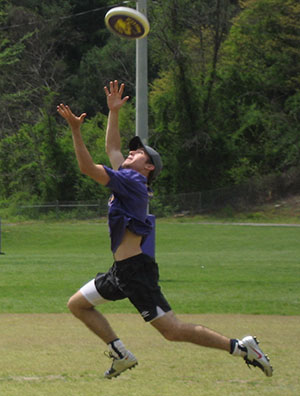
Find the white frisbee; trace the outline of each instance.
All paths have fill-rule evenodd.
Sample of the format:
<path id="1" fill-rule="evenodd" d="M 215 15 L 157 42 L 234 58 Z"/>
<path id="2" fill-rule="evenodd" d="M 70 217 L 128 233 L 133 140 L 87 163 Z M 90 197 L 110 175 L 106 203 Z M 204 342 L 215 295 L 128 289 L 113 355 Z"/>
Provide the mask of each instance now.
<path id="1" fill-rule="evenodd" d="M 150 27 L 148 20 L 146 16 L 140 12 L 131 8 L 125 7 L 115 7 L 108 11 L 105 17 L 105 22 L 108 29 L 112 32 L 124 38 L 131 39 L 140 39 L 144 37 L 149 33 Z"/>

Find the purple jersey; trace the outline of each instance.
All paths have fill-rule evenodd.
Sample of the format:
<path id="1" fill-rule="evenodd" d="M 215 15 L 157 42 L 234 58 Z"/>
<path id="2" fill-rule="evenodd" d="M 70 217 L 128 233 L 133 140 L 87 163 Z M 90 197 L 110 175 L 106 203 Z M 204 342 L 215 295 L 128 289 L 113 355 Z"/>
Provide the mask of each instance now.
<path id="1" fill-rule="evenodd" d="M 111 249 L 114 254 L 123 238 L 126 228 L 138 235 L 143 237 L 142 242 L 150 233 L 152 229 L 152 224 L 147 218 L 148 202 L 149 196 L 152 192 L 148 189 L 147 182 L 147 178 L 135 170 L 129 169 L 125 169 L 121 167 L 117 172 L 105 166 L 104 167 L 111 180 L 106 185 L 112 192 L 109 202 L 108 220 L 111 242 Z"/>

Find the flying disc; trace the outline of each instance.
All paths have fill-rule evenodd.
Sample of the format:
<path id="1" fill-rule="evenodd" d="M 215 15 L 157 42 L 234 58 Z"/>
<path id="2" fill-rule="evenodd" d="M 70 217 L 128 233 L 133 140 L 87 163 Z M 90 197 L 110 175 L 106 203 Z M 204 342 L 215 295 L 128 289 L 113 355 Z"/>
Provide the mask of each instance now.
<path id="1" fill-rule="evenodd" d="M 150 27 L 147 17 L 142 13 L 138 11 L 131 8 L 125 7 L 115 7 L 109 10 L 105 16 L 105 22 L 108 29 L 112 32 L 124 38 L 131 39 L 140 39 L 144 37 L 149 33 Z"/>

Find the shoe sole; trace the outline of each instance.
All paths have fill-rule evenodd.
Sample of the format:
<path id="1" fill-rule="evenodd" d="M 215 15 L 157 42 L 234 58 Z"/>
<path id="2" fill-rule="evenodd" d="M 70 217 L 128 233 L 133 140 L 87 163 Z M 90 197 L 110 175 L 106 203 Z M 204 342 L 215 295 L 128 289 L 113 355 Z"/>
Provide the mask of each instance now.
<path id="1" fill-rule="evenodd" d="M 118 377 L 119 375 L 123 373 L 127 370 L 131 370 L 137 366 L 138 364 L 138 362 L 135 362 L 134 364 L 130 366 L 123 369 L 124 370 L 117 372 L 119 373 L 114 373 L 108 376 L 105 375 L 105 378 L 110 379 Z"/>
<path id="2" fill-rule="evenodd" d="M 245 345 L 247 348 L 251 348 L 252 352 L 256 353 L 258 355 L 258 359 L 252 358 L 252 360 L 248 359 L 247 356 L 244 359 L 250 369 L 250 365 L 253 365 L 254 367 L 258 367 L 264 372 L 266 376 L 271 377 L 273 374 L 273 369 L 271 365 L 270 364 L 270 360 L 268 356 L 269 355 L 264 354 L 262 350 L 259 347 L 259 342 L 256 337 L 251 337 L 250 339 L 246 341 Z"/>

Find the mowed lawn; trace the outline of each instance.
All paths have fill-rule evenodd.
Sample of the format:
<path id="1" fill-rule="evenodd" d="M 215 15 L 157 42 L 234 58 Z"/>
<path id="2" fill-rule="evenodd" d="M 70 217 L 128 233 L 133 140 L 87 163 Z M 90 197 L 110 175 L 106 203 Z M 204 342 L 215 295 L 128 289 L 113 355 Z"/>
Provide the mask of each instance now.
<path id="1" fill-rule="evenodd" d="M 6 224 L 2 226 L 2 250 L 5 254 L 0 256 L 0 377 L 0 395 L 10 396 L 61 395 L 87 396 L 96 394 L 110 396 L 118 394 L 146 396 L 219 395 L 225 396 L 250 395 L 294 396 L 300 394 L 299 375 L 300 352 L 297 343 L 300 332 L 299 300 L 300 258 L 300 227 L 213 225 L 157 220 L 156 258 L 160 266 L 161 286 L 173 308 L 184 320 L 208 326 L 230 337 L 241 337 L 249 333 L 257 335 L 263 348 L 270 356 L 275 371 L 273 378 L 267 378 L 257 369 L 249 370 L 242 360 L 219 351 L 209 350 L 191 345 L 166 342 L 149 324 L 145 324 L 127 301 L 108 304 L 103 308 L 120 336 L 139 359 L 138 367 L 111 381 L 103 379 L 103 373 L 111 364 L 103 354 L 105 346 L 78 321 L 67 312 L 66 305 L 69 296 L 99 271 L 105 271 L 112 263 L 106 224 L 101 222 Z"/>
<path id="2" fill-rule="evenodd" d="M 111 362 L 104 354 L 106 347 L 78 321 L 69 314 L 0 314 L 1 335 L 0 340 L 0 395 L 7 396 L 88 396 L 100 395 L 109 396 L 122 395 L 145 396 L 256 396 L 296 396 L 300 394 L 299 373 L 300 352 L 297 345 L 300 329 L 300 317 L 291 317 L 256 315 L 232 315 L 228 314 L 180 315 L 183 320 L 195 323 L 202 323 L 229 336 L 242 336 L 249 333 L 255 333 L 260 339 L 262 348 L 269 353 L 274 369 L 274 376 L 268 379 L 259 369 L 249 369 L 241 358 L 232 357 L 226 352 L 211 350 L 184 343 L 171 343 L 164 340 L 149 324 L 145 324 L 138 314 L 108 314 L 109 319 L 125 343 L 135 354 L 139 361 L 138 366 L 115 379 L 109 380 L 103 378 L 103 374 L 110 366 Z"/>
<path id="3" fill-rule="evenodd" d="M 161 286 L 174 310 L 179 313 L 234 313 L 296 315 L 300 315 L 300 227 L 213 225 L 173 222 L 158 220 L 156 227 L 156 259 L 160 267 Z M 66 305 L 69 296 L 98 272 L 106 271 L 112 262 L 106 222 L 42 223 L 37 222 L 30 224 L 4 224 L 2 235 L 2 251 L 6 254 L 0 256 L 0 312 L 26 313 L 67 312 Z M 106 312 L 135 313 L 135 309 L 126 302 L 111 303 L 105 307 Z"/>

